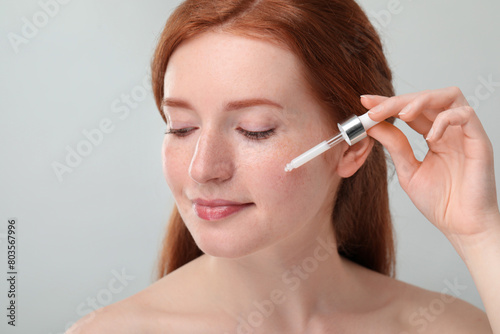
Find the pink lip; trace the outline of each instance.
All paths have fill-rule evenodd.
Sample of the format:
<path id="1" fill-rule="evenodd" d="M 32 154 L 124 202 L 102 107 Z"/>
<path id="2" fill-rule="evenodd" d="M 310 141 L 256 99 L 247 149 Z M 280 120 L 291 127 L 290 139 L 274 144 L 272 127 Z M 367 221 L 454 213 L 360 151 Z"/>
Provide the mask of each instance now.
<path id="1" fill-rule="evenodd" d="M 212 200 L 195 199 L 193 202 L 193 209 L 196 215 L 201 218 L 205 220 L 211 221 L 223 219 L 244 209 L 253 204 L 251 203 L 242 203 L 230 201 L 219 199 Z"/>

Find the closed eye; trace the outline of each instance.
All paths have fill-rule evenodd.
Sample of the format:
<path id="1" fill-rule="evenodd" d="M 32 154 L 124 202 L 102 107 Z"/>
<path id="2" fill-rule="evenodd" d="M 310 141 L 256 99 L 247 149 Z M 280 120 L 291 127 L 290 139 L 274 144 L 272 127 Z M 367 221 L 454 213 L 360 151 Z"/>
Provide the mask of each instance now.
<path id="1" fill-rule="evenodd" d="M 261 140 L 266 139 L 270 137 L 274 134 L 275 130 L 276 129 L 271 129 L 264 131 L 254 132 L 256 131 L 249 131 L 238 127 L 237 131 L 244 135 L 246 137 L 252 140 Z"/>
<path id="2" fill-rule="evenodd" d="M 196 129 L 195 127 L 187 127 L 189 128 L 171 129 L 173 128 L 166 130 L 168 131 L 164 133 L 166 134 L 172 134 L 178 137 L 185 137 L 189 135 L 192 131 Z"/>
<path id="3" fill-rule="evenodd" d="M 264 131 L 250 131 L 240 128 L 236 130 L 249 139 L 254 140 L 261 140 L 266 139 L 270 137 L 275 133 L 275 129 L 271 129 Z M 197 127 L 187 127 L 189 128 L 171 129 L 167 130 L 166 134 L 172 134 L 178 137 L 185 137 L 192 133 Z"/>

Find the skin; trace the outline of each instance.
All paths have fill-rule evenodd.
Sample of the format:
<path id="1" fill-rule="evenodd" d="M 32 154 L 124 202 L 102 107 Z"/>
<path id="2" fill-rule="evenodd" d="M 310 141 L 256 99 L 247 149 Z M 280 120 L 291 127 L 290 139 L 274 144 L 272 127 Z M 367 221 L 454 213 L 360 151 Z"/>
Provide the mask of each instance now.
<path id="1" fill-rule="evenodd" d="M 297 244 L 309 245 L 312 237 L 327 229 L 333 199 L 329 196 L 337 187 L 340 177 L 334 173 L 338 160 L 332 165 L 323 157 L 292 173 L 285 173 L 284 167 L 291 159 L 326 138 L 331 130 L 325 127 L 326 119 L 304 88 L 298 73 L 298 65 L 292 54 L 262 41 L 244 39 L 222 34 L 211 34 L 188 42 L 174 52 L 165 76 L 165 97 L 187 100 L 194 110 L 175 107 L 165 107 L 169 129 L 195 128 L 186 136 L 166 135 L 163 146 L 163 170 L 180 212 L 196 242 L 204 252 L 214 257 L 237 258 L 249 265 L 261 267 L 262 261 L 250 255 L 258 252 L 273 263 L 283 262 L 283 257 L 291 257 Z M 226 219 L 209 223 L 194 214 L 192 199 L 219 199 L 252 204 L 248 208 Z M 266 98 L 282 105 L 284 110 L 264 105 L 231 111 L 224 111 L 225 102 L 249 98 Z M 274 133 L 268 138 L 256 140 L 246 137 L 240 130 L 259 132 L 274 129 Z M 330 156 L 338 156 L 341 150 L 337 149 Z M 289 85 L 282 85 L 283 81 L 289 81 Z"/>
<path id="2" fill-rule="evenodd" d="M 82 319 L 67 333 L 101 333 L 119 330 L 124 333 L 263 333 L 277 332 L 298 333 L 492 333 L 486 315 L 474 307 L 453 297 L 424 290 L 365 269 L 336 254 L 331 215 L 333 196 L 341 178 L 351 176 L 364 162 L 373 144 L 373 139 L 366 139 L 351 147 L 344 143 L 290 173 L 283 172 L 286 163 L 332 134 L 322 109 L 313 99 L 300 75 L 300 64 L 292 53 L 268 42 L 211 31 L 180 44 L 171 57 L 165 77 L 165 97 L 187 101 L 191 107 L 167 106 L 164 111 L 171 129 L 184 132 L 165 135 L 162 152 L 165 177 L 181 214 L 195 241 L 205 254 L 161 279 L 136 295 L 97 311 Z M 491 288 L 498 273 L 484 263 L 500 260 L 500 252 L 497 246 L 499 219 L 495 188 L 490 185 L 493 178 L 491 146 L 475 114 L 466 108 L 465 101 L 455 88 L 390 98 L 375 96 L 362 97 L 360 103 L 372 111 L 372 119 L 381 120 L 398 113 L 407 105 L 412 105 L 411 112 L 400 117 L 425 136 L 434 128 L 429 142 L 431 151 L 423 162 L 416 161 L 403 134 L 390 124 L 383 123 L 371 129 L 369 135 L 383 143 L 393 157 L 401 184 L 415 204 L 450 240 L 471 270 L 491 319 L 499 313 L 498 294 Z M 227 200 L 250 204 L 242 210 L 224 219 L 210 221 L 200 218 L 193 209 L 194 198 Z M 265 98 L 280 104 L 283 109 L 260 105 L 231 111 L 224 110 L 227 102 L 249 98 Z M 436 300 L 447 300 L 438 317 L 428 311 Z M 248 138 L 248 132 L 261 132 L 274 129 L 271 136 L 257 140 Z M 475 195 L 471 199 L 469 189 L 473 186 Z"/>

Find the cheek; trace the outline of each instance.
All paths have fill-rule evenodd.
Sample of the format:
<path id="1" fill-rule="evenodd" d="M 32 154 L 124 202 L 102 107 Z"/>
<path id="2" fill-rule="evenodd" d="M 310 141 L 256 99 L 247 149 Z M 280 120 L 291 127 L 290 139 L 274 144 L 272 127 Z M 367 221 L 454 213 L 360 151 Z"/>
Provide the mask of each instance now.
<path id="1" fill-rule="evenodd" d="M 289 210 L 288 212 L 296 211 L 308 203 L 304 202 L 308 198 L 314 198 L 314 193 L 318 185 L 318 176 L 313 171 L 319 172 L 320 160 L 308 162 L 308 166 L 303 166 L 290 172 L 285 172 L 285 165 L 299 154 L 295 148 L 288 144 L 283 144 L 277 149 L 271 150 L 262 155 L 260 159 L 252 161 L 252 167 L 250 171 L 249 179 L 253 181 L 252 186 L 255 199 L 261 207 L 273 211 L 278 210 L 283 213 L 281 210 Z"/>
<path id="2" fill-rule="evenodd" d="M 185 175 L 187 175 L 186 172 L 188 170 L 190 161 L 187 156 L 186 150 L 184 150 L 179 147 L 175 147 L 171 145 L 164 145 L 162 149 L 162 166 L 165 179 L 169 187 L 174 194 L 181 190 Z"/>

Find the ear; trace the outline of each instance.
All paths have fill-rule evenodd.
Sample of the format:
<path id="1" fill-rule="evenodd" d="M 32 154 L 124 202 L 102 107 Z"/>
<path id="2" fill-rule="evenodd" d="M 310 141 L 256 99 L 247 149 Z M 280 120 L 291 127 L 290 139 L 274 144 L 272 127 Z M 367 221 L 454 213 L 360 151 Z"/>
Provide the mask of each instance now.
<path id="1" fill-rule="evenodd" d="M 341 154 L 337 167 L 336 173 L 340 176 L 346 178 L 352 176 L 363 164 L 367 158 L 371 151 L 374 144 L 374 140 L 372 138 L 368 137 L 355 144 L 351 146 L 346 145 L 344 150 Z"/>

